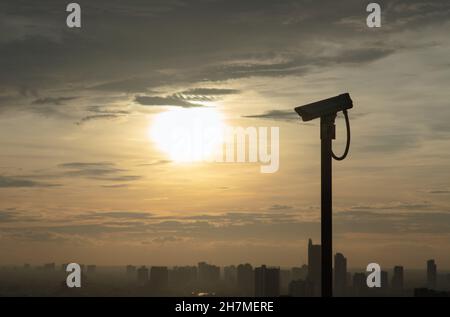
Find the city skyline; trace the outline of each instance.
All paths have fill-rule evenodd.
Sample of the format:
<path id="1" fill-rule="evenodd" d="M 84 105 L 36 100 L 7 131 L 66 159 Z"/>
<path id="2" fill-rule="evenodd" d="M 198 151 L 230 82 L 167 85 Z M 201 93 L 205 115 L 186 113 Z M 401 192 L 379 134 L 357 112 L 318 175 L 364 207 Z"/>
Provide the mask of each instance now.
<path id="1" fill-rule="evenodd" d="M 450 269 L 450 75 L 449 0 L 381 0 L 382 26 L 374 29 L 367 26 L 367 2 L 357 0 L 337 1 L 271 0 L 132 0 L 128 1 L 80 0 L 82 28 L 68 28 L 66 4 L 55 0 L 0 1 L 0 229 L 0 265 L 76 262 L 110 266 L 147 263 L 159 266 L 205 262 L 222 266 L 231 263 L 291 267 L 307 262 L 308 240 L 320 241 L 320 155 L 318 122 L 302 123 L 293 108 L 349 91 L 355 106 L 350 113 L 352 140 L 349 158 L 333 168 L 333 255 L 340 251 L 347 259 L 347 267 L 365 267 L 369 262 L 379 263 L 383 270 L 398 265 L 423 269 L 423 262 L 434 258 L 439 270 Z M 261 173 L 261 162 L 215 163 L 196 159 L 198 154 L 210 154 L 222 137 L 212 134 L 212 143 L 199 150 L 196 146 L 192 157 L 172 148 L 171 133 L 184 125 L 191 128 L 198 123 L 211 127 L 279 128 L 279 169 L 273 173 Z M 333 150 L 341 154 L 345 146 L 345 121 L 339 114 Z M 430 262 L 430 278 L 435 270 Z"/>
<path id="2" fill-rule="evenodd" d="M 320 297 L 320 280 L 317 276 L 321 264 L 317 259 L 320 255 L 320 245 L 314 245 L 310 239 L 308 243 L 308 265 L 289 268 L 265 265 L 253 266 L 247 263 L 220 267 L 206 262 L 199 262 L 195 265 L 187 266 L 178 266 L 130 265 L 118 267 L 114 270 L 93 265 L 81 265 L 83 290 L 75 290 L 71 293 L 64 287 L 60 287 L 55 281 L 55 277 L 62 279 L 66 273 L 68 264 L 58 265 L 54 263 L 48 263 L 38 267 L 33 267 L 26 263 L 23 267 L 10 269 L 0 266 L 0 276 L 5 272 L 19 273 L 19 278 L 0 286 L 0 294 L 11 295 L 7 289 L 18 290 L 24 294 L 31 291 L 36 295 L 44 294 L 48 291 L 54 292 L 55 296 L 62 295 L 104 296 L 109 293 L 108 289 L 114 285 L 117 295 L 136 292 L 142 296 L 214 296 L 273 297 L 287 296 L 296 297 Z M 450 296 L 450 271 L 438 272 L 436 262 L 432 259 L 427 261 L 421 271 L 413 274 L 402 265 L 382 270 L 380 287 L 369 288 L 366 280 L 371 272 L 347 269 L 347 260 L 342 253 L 336 253 L 334 264 L 334 287 L 333 296 L 341 297 L 352 296 Z M 26 283 L 30 276 L 36 278 L 40 274 L 51 290 L 41 290 L 22 288 L 20 283 Z M 309 265 L 320 265 L 315 268 Z"/>

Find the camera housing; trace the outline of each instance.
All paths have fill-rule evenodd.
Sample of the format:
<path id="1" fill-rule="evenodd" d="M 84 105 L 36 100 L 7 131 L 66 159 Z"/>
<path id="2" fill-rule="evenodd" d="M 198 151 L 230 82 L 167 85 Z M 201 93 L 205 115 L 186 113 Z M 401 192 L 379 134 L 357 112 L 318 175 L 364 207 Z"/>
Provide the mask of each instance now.
<path id="1" fill-rule="evenodd" d="M 353 103 L 348 92 L 337 96 L 326 99 L 305 105 L 301 106 L 295 108 L 295 110 L 301 117 L 303 121 L 308 121 L 325 116 L 336 114 L 337 112 L 349 109 L 353 107 Z"/>

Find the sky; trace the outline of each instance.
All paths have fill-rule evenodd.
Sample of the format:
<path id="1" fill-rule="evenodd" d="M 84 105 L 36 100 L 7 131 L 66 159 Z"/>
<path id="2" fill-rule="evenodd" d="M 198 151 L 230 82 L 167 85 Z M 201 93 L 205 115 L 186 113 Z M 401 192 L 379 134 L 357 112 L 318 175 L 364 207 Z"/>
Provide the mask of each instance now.
<path id="1" fill-rule="evenodd" d="M 0 10 L 0 264 L 60 262 L 95 263 L 101 265 L 147 264 L 182 265 L 206 261 L 220 265 L 246 263 L 297 267 L 307 262 L 307 238 L 320 242 L 320 143 L 318 122 L 302 123 L 293 110 L 297 106 L 349 91 L 355 105 L 350 114 L 352 141 L 348 159 L 333 163 L 334 251 L 346 255 L 349 267 L 362 267 L 373 261 L 387 268 L 400 264 L 408 268 L 424 268 L 428 259 L 436 259 L 438 269 L 450 268 L 450 37 L 450 3 L 445 0 L 378 1 L 382 9 L 382 28 L 367 28 L 367 1 L 250 1 L 224 0 L 80 1 L 82 28 L 66 27 L 66 1 L 1 1 Z M 259 163 L 226 164 L 202 162 L 181 162 L 164 150 L 164 138 L 154 139 L 151 132 L 167 113 L 183 113 L 182 121 L 194 120 L 207 112 L 206 121 L 219 117 L 227 126 L 279 128 L 280 170 L 269 174 L 260 173 Z M 338 115 L 334 152 L 341 153 L 345 145 L 345 123 Z"/>

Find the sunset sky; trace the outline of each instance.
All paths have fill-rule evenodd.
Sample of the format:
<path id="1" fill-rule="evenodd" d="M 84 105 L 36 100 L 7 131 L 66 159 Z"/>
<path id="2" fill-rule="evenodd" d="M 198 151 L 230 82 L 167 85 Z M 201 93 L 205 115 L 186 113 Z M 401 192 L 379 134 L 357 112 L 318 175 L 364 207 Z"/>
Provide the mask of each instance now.
<path id="1" fill-rule="evenodd" d="M 219 265 L 245 263 L 296 266 L 306 263 L 307 238 L 320 242 L 320 143 L 318 122 L 302 123 L 293 107 L 346 92 L 350 92 L 355 106 L 350 112 L 352 142 L 349 157 L 343 162 L 334 162 L 334 251 L 346 255 L 349 267 L 362 267 L 373 261 L 389 268 L 400 263 L 408 268 L 424 268 L 426 259 L 435 258 L 439 269 L 450 268 L 450 5 L 448 0 L 377 1 L 382 7 L 382 28 L 371 29 L 366 26 L 368 1 L 290 1 L 194 0 L 78 1 L 82 10 L 82 28 L 69 29 L 66 25 L 65 1 L 2 1 L 0 5 L 0 264 L 61 262 L 94 263 L 101 265 L 147 264 L 180 265 L 206 261 Z M 161 149 L 161 139 L 155 140 L 149 131 L 167 111 L 183 112 L 188 120 L 206 113 L 206 120 L 217 118 L 230 127 L 280 127 L 280 167 L 277 173 L 260 174 L 260 163 L 226 164 L 199 162 L 180 162 Z M 345 145 L 345 123 L 339 116 L 334 151 L 341 154 Z"/>

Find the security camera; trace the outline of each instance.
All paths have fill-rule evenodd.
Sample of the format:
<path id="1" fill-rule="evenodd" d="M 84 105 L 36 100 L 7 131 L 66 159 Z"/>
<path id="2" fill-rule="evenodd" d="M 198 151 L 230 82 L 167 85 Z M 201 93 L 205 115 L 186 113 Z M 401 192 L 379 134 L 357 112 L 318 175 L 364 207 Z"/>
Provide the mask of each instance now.
<path id="1" fill-rule="evenodd" d="M 309 121 L 317 118 L 335 114 L 340 111 L 344 111 L 353 107 L 353 103 L 348 93 L 347 93 L 319 101 L 302 106 L 296 107 L 295 110 L 301 117 L 303 121 Z"/>

